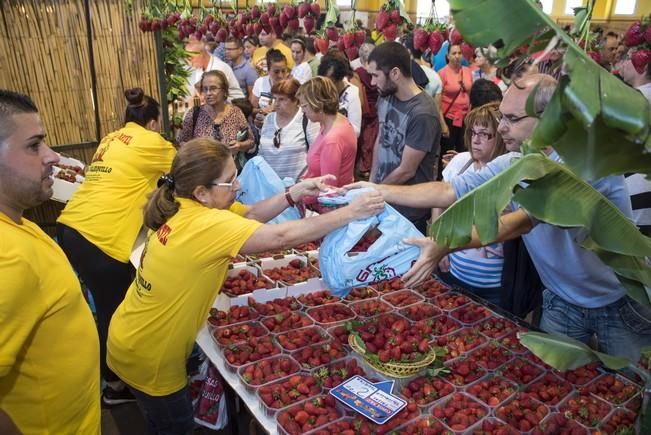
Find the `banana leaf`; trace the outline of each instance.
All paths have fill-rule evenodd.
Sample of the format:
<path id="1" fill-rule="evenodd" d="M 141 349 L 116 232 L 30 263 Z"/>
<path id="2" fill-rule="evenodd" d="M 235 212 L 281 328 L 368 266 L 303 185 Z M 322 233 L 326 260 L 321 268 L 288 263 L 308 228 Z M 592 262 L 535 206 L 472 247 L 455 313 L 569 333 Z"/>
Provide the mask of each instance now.
<path id="1" fill-rule="evenodd" d="M 521 344 L 546 363 L 556 369 L 561 371 L 572 370 L 592 362 L 598 361 L 607 367 L 613 370 L 619 370 L 632 365 L 632 362 L 625 358 L 612 356 L 593 350 L 585 344 L 577 340 L 561 335 L 534 332 L 518 333 L 519 340 Z"/>
<path id="2" fill-rule="evenodd" d="M 554 161 L 539 153 L 526 155 L 516 160 L 509 168 L 462 197 L 443 213 L 431 226 L 430 233 L 437 243 L 452 248 L 463 246 L 471 240 L 471 230 L 475 227 L 482 244 L 494 242 L 497 238 L 499 217 L 511 200 L 515 201 L 531 215 L 540 221 L 563 227 L 584 228 L 586 236 L 582 246 L 595 252 L 614 272 L 631 297 L 647 306 L 651 303 L 644 286 L 651 287 L 651 269 L 643 258 L 651 256 L 651 239 L 642 235 L 631 221 L 603 195 L 578 177 L 564 165 Z"/>
<path id="3" fill-rule="evenodd" d="M 511 2 L 506 9 L 502 0 L 450 0 L 450 6 L 457 27 L 467 41 L 476 46 L 494 45 L 497 49 L 497 57 L 507 58 L 524 44 L 536 45 L 539 38 L 549 38 L 546 29 L 552 29 L 565 47 L 564 66 L 567 77 L 557 89 L 551 109 L 555 115 L 543 116 L 534 134 L 533 145 L 539 147 L 551 145 L 574 172 L 586 179 L 595 179 L 603 176 L 628 172 L 640 172 L 651 175 L 651 159 L 647 154 L 651 149 L 651 108 L 648 101 L 638 92 L 615 77 L 597 64 L 548 16 L 529 1 Z M 585 17 L 578 17 L 578 22 L 585 26 Z M 573 127 L 566 130 L 567 125 Z"/>

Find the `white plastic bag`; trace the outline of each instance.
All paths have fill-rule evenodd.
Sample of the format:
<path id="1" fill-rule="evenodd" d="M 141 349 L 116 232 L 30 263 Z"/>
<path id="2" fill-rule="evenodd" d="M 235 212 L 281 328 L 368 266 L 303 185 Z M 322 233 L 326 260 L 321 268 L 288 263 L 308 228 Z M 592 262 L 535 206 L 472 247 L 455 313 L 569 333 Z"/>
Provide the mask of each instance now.
<path id="1" fill-rule="evenodd" d="M 194 419 L 195 423 L 214 430 L 220 430 L 226 427 L 228 423 L 228 416 L 222 378 L 218 371 L 207 357 L 201 365 L 199 369 L 199 373 L 190 379 L 190 386 L 194 408 Z"/>

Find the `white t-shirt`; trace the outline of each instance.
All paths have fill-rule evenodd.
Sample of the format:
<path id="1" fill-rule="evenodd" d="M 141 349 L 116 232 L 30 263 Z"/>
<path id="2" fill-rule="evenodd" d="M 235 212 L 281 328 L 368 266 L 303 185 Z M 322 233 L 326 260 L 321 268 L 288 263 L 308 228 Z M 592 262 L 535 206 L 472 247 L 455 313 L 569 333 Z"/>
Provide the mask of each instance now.
<path id="1" fill-rule="evenodd" d="M 310 65 L 306 62 L 301 63 L 301 64 L 294 67 L 291 72 L 291 76 L 297 80 L 301 84 L 305 83 L 312 78 L 312 71 Z"/>
<path id="2" fill-rule="evenodd" d="M 442 82 L 438 74 L 431 68 L 425 65 L 420 65 L 420 66 L 426 75 L 429 81 L 427 85 L 424 90 L 430 95 L 434 97 L 442 92 Z"/>
<path id="3" fill-rule="evenodd" d="M 273 101 L 273 96 L 271 92 L 271 86 L 270 78 L 267 74 L 267 76 L 259 77 L 255 82 L 252 91 L 254 95 L 258 98 L 258 108 L 264 108 L 271 105 Z"/>
<path id="4" fill-rule="evenodd" d="M 280 130 L 279 137 L 279 145 L 277 149 L 273 144 L 273 138 L 278 128 L 275 111 L 267 115 L 260 131 L 260 141 L 258 155 L 264 158 L 279 176 L 281 179 L 287 177 L 296 179 L 307 165 L 306 159 L 307 151 L 306 139 L 303 129 L 303 113 L 300 107 L 291 122 Z M 308 122 L 306 127 L 307 137 L 307 142 L 311 144 L 319 132 L 319 123 Z"/>
<path id="5" fill-rule="evenodd" d="M 633 214 L 633 221 L 638 226 L 651 226 L 651 201 L 649 201 L 649 197 L 651 194 L 651 182 L 646 179 L 644 174 L 637 173 L 635 174 L 625 176 L 626 187 L 631 198 L 631 202 Z"/>
<path id="6" fill-rule="evenodd" d="M 346 115 L 354 130 L 357 137 L 359 137 L 361 130 L 362 116 L 361 101 L 359 91 L 359 89 L 354 85 L 348 83 L 346 88 L 339 97 L 339 111 L 345 110 Z"/>
<path id="7" fill-rule="evenodd" d="M 477 249 L 470 249 L 454 252 L 448 255 L 450 266 L 450 273 L 455 277 L 465 283 L 478 288 L 492 288 L 501 286 L 501 278 L 504 260 L 503 247 L 502 243 L 496 243 Z M 454 156 L 442 173 L 444 181 L 449 181 L 453 178 L 459 175 L 459 173 L 468 163 L 471 157 L 469 152 L 463 152 Z M 471 163 L 464 172 L 474 173 L 479 171 Z"/>

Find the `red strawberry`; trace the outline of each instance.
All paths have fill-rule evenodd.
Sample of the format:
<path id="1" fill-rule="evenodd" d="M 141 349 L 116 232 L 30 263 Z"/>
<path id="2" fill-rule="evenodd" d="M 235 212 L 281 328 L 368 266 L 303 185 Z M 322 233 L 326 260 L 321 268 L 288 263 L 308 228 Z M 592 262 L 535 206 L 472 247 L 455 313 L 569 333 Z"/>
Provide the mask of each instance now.
<path id="1" fill-rule="evenodd" d="M 303 19 L 303 26 L 306 34 L 310 34 L 314 29 L 315 25 L 315 21 L 313 17 L 311 16 L 305 16 Z"/>
<path id="2" fill-rule="evenodd" d="M 253 33 L 254 35 L 258 35 L 261 33 L 262 29 L 262 25 L 258 22 L 257 22 L 253 24 Z"/>
<path id="3" fill-rule="evenodd" d="M 220 28 L 216 34 L 215 38 L 217 42 L 221 42 L 225 41 L 228 36 L 228 31 L 223 27 L 221 28 Z"/>
<path id="4" fill-rule="evenodd" d="M 260 22 L 263 26 L 271 24 L 269 23 L 270 19 L 269 14 L 265 12 L 266 13 L 262 13 L 259 20 Z"/>
<path id="5" fill-rule="evenodd" d="M 354 33 L 355 38 L 355 42 L 357 46 L 360 46 L 365 42 L 366 38 L 366 32 L 363 30 L 359 30 Z"/>
<path id="6" fill-rule="evenodd" d="M 267 7 L 267 12 L 269 16 L 274 16 L 276 12 L 276 8 L 274 4 L 269 4 Z"/>
<path id="7" fill-rule="evenodd" d="M 283 14 L 285 14 L 286 15 L 288 19 L 292 19 L 296 15 L 296 11 L 294 7 L 288 5 L 283 8 Z"/>
<path id="8" fill-rule="evenodd" d="M 354 33 L 350 32 L 346 32 L 345 34 L 344 32 L 343 38 L 344 48 L 346 49 L 354 45 L 355 41 Z"/>
<path id="9" fill-rule="evenodd" d="M 624 36 L 624 44 L 629 47 L 633 47 L 638 45 L 644 42 L 645 38 L 641 28 L 641 24 L 639 21 L 633 23 L 627 30 Z"/>
<path id="10" fill-rule="evenodd" d="M 252 18 L 255 19 L 259 19 L 261 15 L 261 13 L 260 8 L 256 5 L 254 6 L 253 6 L 250 13 Z"/>
<path id="11" fill-rule="evenodd" d="M 402 22 L 402 18 L 398 9 L 395 9 L 391 11 L 389 16 L 392 23 L 399 24 Z"/>
<path id="12" fill-rule="evenodd" d="M 651 24 L 648 24 L 646 30 L 644 33 L 644 37 L 647 43 L 651 45 Z"/>
<path id="13" fill-rule="evenodd" d="M 631 61 L 635 69 L 639 74 L 643 74 L 646 70 L 647 66 L 651 60 L 651 50 L 647 49 L 639 49 L 633 53 L 631 57 Z"/>
<path id="14" fill-rule="evenodd" d="M 350 61 L 354 60 L 358 55 L 358 49 L 356 46 L 352 46 L 350 47 L 345 49 L 345 52 L 347 56 Z"/>
<path id="15" fill-rule="evenodd" d="M 299 27 L 299 20 L 296 16 L 295 18 L 290 19 L 288 23 L 288 28 L 294 31 L 296 31 Z"/>
<path id="16" fill-rule="evenodd" d="M 337 41 L 339 38 L 339 36 L 335 27 L 328 27 L 326 30 L 326 35 L 329 41 Z"/>
<path id="17" fill-rule="evenodd" d="M 274 27 L 274 29 L 280 25 L 280 21 L 279 17 L 275 16 L 270 16 L 269 20 L 269 24 L 270 24 L 273 29 Z"/>
<path id="18" fill-rule="evenodd" d="M 306 16 L 310 11 L 310 5 L 307 3 L 303 2 L 298 5 L 298 10 L 297 10 L 299 19 L 300 18 L 305 18 Z"/>
<path id="19" fill-rule="evenodd" d="M 318 2 L 313 2 L 312 4 L 311 2 L 310 8 L 311 12 L 314 17 L 319 17 L 320 15 L 320 6 Z"/>
<path id="20" fill-rule="evenodd" d="M 428 41 L 429 35 L 425 30 L 421 28 L 417 28 L 414 32 L 413 43 L 414 48 L 423 51 L 427 50 L 428 45 Z"/>
<path id="21" fill-rule="evenodd" d="M 397 25 L 393 23 L 384 28 L 383 31 L 384 36 L 387 41 L 393 41 L 396 39 L 397 35 Z"/>
<path id="22" fill-rule="evenodd" d="M 336 41 L 336 46 L 340 51 L 344 51 L 345 49 L 343 38 L 341 38 Z"/>
<path id="23" fill-rule="evenodd" d="M 289 18 L 285 13 L 281 13 L 279 17 L 279 23 L 281 27 L 286 28 L 288 24 L 289 20 Z"/>
<path id="24" fill-rule="evenodd" d="M 450 41 L 452 45 L 457 45 L 461 43 L 463 39 L 461 34 L 460 33 L 457 28 L 454 28 L 450 36 Z"/>
<path id="25" fill-rule="evenodd" d="M 385 11 L 381 10 L 376 18 L 375 25 L 377 31 L 381 31 L 388 25 L 390 18 L 389 14 Z"/>
<path id="26" fill-rule="evenodd" d="M 314 41 L 315 46 L 319 51 L 320 53 L 324 54 L 327 52 L 328 48 L 328 42 L 326 39 L 322 38 L 316 38 Z"/>
<path id="27" fill-rule="evenodd" d="M 435 31 L 429 34 L 429 36 L 428 43 L 429 47 L 432 52 L 433 55 L 436 55 L 439 51 L 444 41 L 444 37 L 443 36 L 440 32 L 436 31 Z"/>
<path id="28" fill-rule="evenodd" d="M 461 51 L 463 56 L 467 61 L 471 62 L 473 58 L 474 52 L 474 48 L 469 44 L 465 42 L 464 41 L 461 45 Z"/>
<path id="29" fill-rule="evenodd" d="M 600 64 L 601 60 L 601 56 L 600 52 L 594 51 L 590 51 L 586 53 L 597 63 Z"/>

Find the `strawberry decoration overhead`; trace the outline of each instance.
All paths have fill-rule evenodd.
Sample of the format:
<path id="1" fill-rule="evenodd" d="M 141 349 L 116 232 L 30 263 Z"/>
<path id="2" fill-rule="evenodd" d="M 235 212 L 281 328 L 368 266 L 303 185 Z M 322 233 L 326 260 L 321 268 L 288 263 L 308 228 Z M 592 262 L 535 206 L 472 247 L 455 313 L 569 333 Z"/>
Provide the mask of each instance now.
<path id="1" fill-rule="evenodd" d="M 398 26 L 404 22 L 409 23 L 411 22 L 405 11 L 404 6 L 400 0 L 389 0 L 383 5 L 378 14 L 375 21 L 375 27 L 376 31 L 381 32 L 387 41 L 393 41 L 396 39 L 398 32 Z"/>
<path id="2" fill-rule="evenodd" d="M 651 61 L 651 13 L 641 21 L 637 21 L 630 26 L 626 32 L 624 38 L 624 44 L 633 50 L 631 54 L 631 61 L 635 69 L 639 74 L 643 74 L 646 70 Z"/>
<path id="3" fill-rule="evenodd" d="M 432 1 L 432 6 L 430 11 L 430 15 L 423 25 L 417 27 L 414 31 L 413 47 L 423 52 L 430 51 L 432 55 L 436 55 L 443 45 L 444 41 L 448 39 L 448 25 L 443 22 L 439 22 L 434 4 Z"/>

